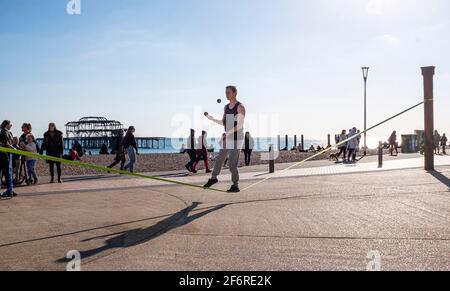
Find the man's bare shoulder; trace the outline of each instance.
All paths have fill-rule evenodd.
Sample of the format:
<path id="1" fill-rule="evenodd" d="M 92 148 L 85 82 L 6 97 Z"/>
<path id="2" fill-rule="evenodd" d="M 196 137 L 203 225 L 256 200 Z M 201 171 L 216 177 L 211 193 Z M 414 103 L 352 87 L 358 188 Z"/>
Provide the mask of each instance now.
<path id="1" fill-rule="evenodd" d="M 245 113 L 246 109 L 244 105 L 241 103 L 240 103 L 238 107 L 238 112 L 243 113 Z"/>

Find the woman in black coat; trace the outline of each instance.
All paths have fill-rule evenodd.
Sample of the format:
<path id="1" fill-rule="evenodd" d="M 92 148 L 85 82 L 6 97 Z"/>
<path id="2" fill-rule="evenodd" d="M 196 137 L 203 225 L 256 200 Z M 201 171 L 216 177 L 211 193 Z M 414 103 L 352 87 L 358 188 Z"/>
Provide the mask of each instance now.
<path id="1" fill-rule="evenodd" d="M 44 138 L 42 146 L 40 150 L 41 154 L 45 151 L 47 156 L 55 157 L 60 158 L 63 156 L 64 148 L 63 137 L 63 133 L 57 129 L 55 123 L 49 123 L 48 131 L 44 134 Z M 58 183 L 62 183 L 61 176 L 61 162 L 46 161 L 49 164 L 50 170 L 51 179 L 50 183 L 54 183 L 54 167 L 56 164 L 58 179 Z"/>

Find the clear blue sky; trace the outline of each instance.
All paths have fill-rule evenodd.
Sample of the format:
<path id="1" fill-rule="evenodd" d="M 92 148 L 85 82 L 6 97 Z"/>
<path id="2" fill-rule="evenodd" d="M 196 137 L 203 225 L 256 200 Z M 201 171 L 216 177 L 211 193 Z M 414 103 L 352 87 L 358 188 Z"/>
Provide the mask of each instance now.
<path id="1" fill-rule="evenodd" d="M 67 121 L 76 120 L 83 116 L 97 115 L 119 120 L 126 125 L 135 124 L 139 135 L 154 136 L 186 135 L 183 130 L 190 127 L 189 119 L 198 121 L 191 126 L 212 130 L 212 135 L 220 134 L 220 128 L 203 122 L 202 111 L 220 112 L 223 107 L 214 101 L 223 95 L 224 85 L 233 84 L 239 87 L 241 101 L 246 105 L 255 135 L 266 135 L 268 125 L 264 123 L 264 116 L 274 115 L 279 121 L 279 129 L 271 129 L 282 134 L 303 133 L 310 137 L 322 138 L 327 134 L 363 124 L 363 85 L 360 67 L 365 64 L 372 67 L 369 78 L 369 125 L 420 101 L 423 95 L 420 71 L 420 66 L 437 65 L 436 86 L 436 128 L 450 133 L 450 25 L 448 15 L 450 4 L 448 0 L 215 0 L 81 0 L 81 15 L 67 15 L 65 0 L 0 0 L 0 79 L 1 119 L 12 119 L 17 129 L 23 121 L 33 122 L 37 136 L 44 132 L 47 122 L 54 121 L 62 128 Z M 422 127 L 423 113 L 419 110 L 371 133 L 375 138 L 388 136 L 393 129 L 406 133 Z"/>

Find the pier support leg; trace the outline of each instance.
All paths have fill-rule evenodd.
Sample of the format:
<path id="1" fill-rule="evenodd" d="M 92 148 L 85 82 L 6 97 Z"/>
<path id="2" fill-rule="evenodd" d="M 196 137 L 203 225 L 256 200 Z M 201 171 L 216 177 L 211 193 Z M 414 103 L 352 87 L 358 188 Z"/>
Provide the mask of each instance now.
<path id="1" fill-rule="evenodd" d="M 424 153 L 425 157 L 425 171 L 434 171 L 434 137 L 433 139 L 434 131 L 434 95 L 433 80 L 435 72 L 435 67 L 423 67 L 422 72 L 424 83 L 424 97 L 425 101 L 424 112 L 425 149 Z"/>

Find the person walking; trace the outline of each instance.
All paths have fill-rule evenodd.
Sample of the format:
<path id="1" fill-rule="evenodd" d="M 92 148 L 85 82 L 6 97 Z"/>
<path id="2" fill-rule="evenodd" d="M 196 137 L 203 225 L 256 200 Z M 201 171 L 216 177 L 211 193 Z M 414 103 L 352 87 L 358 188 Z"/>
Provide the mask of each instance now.
<path id="1" fill-rule="evenodd" d="M 441 139 L 440 143 L 441 143 L 443 155 L 446 155 L 446 147 L 448 140 L 445 133 L 444 133 Z"/>
<path id="2" fill-rule="evenodd" d="M 238 92 L 236 86 L 226 86 L 226 97 L 229 101 L 229 104 L 225 105 L 223 117 L 222 119 L 215 119 L 209 115 L 205 115 L 208 119 L 220 125 L 225 127 L 226 137 L 226 148 L 221 150 L 220 151 L 211 177 L 203 187 L 208 188 L 219 182 L 217 178 L 221 171 L 225 160 L 228 158 L 229 168 L 232 175 L 232 180 L 233 184 L 228 191 L 230 193 L 235 193 L 240 192 L 239 185 L 239 170 L 238 172 L 239 157 L 244 137 L 244 123 L 246 112 L 245 107 L 237 99 Z"/>
<path id="3" fill-rule="evenodd" d="M 48 127 L 48 131 L 44 133 L 44 138 L 40 152 L 42 155 L 45 150 L 47 156 L 55 157 L 60 158 L 64 155 L 64 150 L 63 133 L 57 129 L 55 123 L 50 123 Z M 61 162 L 48 161 L 51 178 L 50 183 L 55 183 L 54 176 L 54 170 L 55 164 L 57 169 L 57 178 L 58 183 L 62 183 L 61 174 L 62 176 Z"/>
<path id="4" fill-rule="evenodd" d="M 13 190 L 11 162 L 12 155 L 8 154 L 9 153 L 0 152 L 0 184 L 3 177 L 5 177 L 6 191 L 1 194 L 1 198 L 11 198 L 16 195 Z M 14 149 L 13 145 L 13 136 L 11 132 L 12 124 L 9 120 L 4 120 L 0 126 L 0 146 L 6 148 Z"/>
<path id="5" fill-rule="evenodd" d="M 136 162 L 136 156 L 139 155 L 136 140 L 134 134 L 135 130 L 135 126 L 130 126 L 128 129 L 126 134 L 124 138 L 123 145 L 124 148 L 128 154 L 128 158 L 129 160 L 128 164 L 124 167 L 125 170 L 129 170 L 132 174 L 134 171 L 134 166 Z"/>
<path id="6" fill-rule="evenodd" d="M 202 135 L 198 137 L 198 147 L 202 146 L 201 147 L 201 148 L 196 150 L 196 159 L 193 165 L 193 171 L 197 173 L 196 168 L 198 164 L 202 159 L 204 162 L 206 173 L 211 173 L 211 170 L 209 169 L 208 160 L 207 138 L 207 133 L 206 131 L 202 131 Z"/>
<path id="7" fill-rule="evenodd" d="M 245 161 L 245 165 L 248 166 L 249 166 L 251 162 L 251 158 L 252 152 L 254 148 L 254 140 L 250 133 L 251 132 L 246 132 L 245 135 L 243 152 L 244 152 Z"/>
<path id="8" fill-rule="evenodd" d="M 356 149 L 357 143 L 357 138 L 353 138 L 347 142 L 347 152 L 348 158 L 347 156 L 347 161 L 354 163 L 356 162 L 354 153 Z M 353 137 L 356 135 L 356 128 L 352 128 L 349 132 L 348 138 L 352 138 Z"/>
<path id="9" fill-rule="evenodd" d="M 441 138 L 440 134 L 439 134 L 438 130 L 435 130 L 434 135 L 434 148 L 435 154 L 440 154 Z"/>
<path id="10" fill-rule="evenodd" d="M 396 155 L 398 155 L 398 151 L 397 146 L 398 148 L 397 137 L 397 133 L 398 132 L 394 131 L 393 132 L 389 138 L 388 142 L 389 142 L 390 151 L 390 155 L 393 156 L 394 156 L 394 149 L 396 153 Z"/>
<path id="11" fill-rule="evenodd" d="M 120 129 L 118 133 L 118 135 L 115 142 L 115 155 L 116 155 L 113 163 L 108 166 L 108 168 L 112 169 L 113 168 L 120 163 L 120 168 L 121 172 L 124 168 L 124 166 L 126 161 L 124 145 L 124 139 L 125 133 L 124 129 Z"/>
<path id="12" fill-rule="evenodd" d="M 38 178 L 35 169 L 37 159 L 33 157 L 27 157 L 29 156 L 25 157 L 26 162 L 27 174 L 27 182 L 26 180 L 27 185 L 36 184 L 38 183 Z M 26 143 L 21 143 L 21 148 L 25 151 L 32 153 L 37 153 L 38 149 L 36 141 L 34 136 L 31 133 L 26 136 Z"/>
<path id="13" fill-rule="evenodd" d="M 344 163 L 346 161 L 347 147 L 347 141 L 339 146 L 339 153 L 337 154 L 337 158 L 339 158 L 343 153 L 343 159 Z M 339 137 L 339 141 L 338 142 L 340 143 L 346 140 L 347 138 L 347 132 L 344 128 L 341 133 Z"/>
<path id="14" fill-rule="evenodd" d="M 196 160 L 196 150 L 195 135 L 195 131 L 196 130 L 192 129 L 190 130 L 190 134 L 187 141 L 187 146 L 186 153 L 187 151 L 189 157 L 189 161 L 185 166 L 188 171 L 194 173 L 196 173 L 196 171 L 193 167 Z"/>

